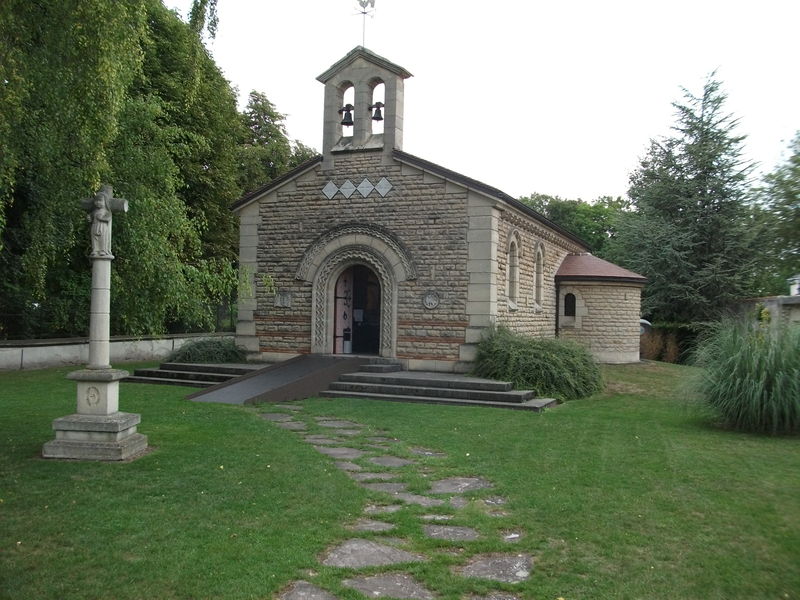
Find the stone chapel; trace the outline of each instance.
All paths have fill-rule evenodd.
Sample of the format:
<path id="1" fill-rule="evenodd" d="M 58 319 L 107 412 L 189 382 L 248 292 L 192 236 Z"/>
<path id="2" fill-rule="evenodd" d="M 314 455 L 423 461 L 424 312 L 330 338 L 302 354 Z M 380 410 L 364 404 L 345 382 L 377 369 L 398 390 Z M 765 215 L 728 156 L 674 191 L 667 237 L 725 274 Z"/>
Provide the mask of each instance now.
<path id="1" fill-rule="evenodd" d="M 573 339 L 585 345 L 600 362 L 622 363 L 639 361 L 640 294 L 646 278 L 591 255 L 585 242 L 502 191 L 403 151 L 404 80 L 412 75 L 405 69 L 359 45 L 317 78 L 325 86 L 322 154 L 237 201 L 232 208 L 240 218 L 240 266 L 251 284 L 239 293 L 237 340 L 256 359 L 273 362 L 309 353 L 373 355 L 396 359 L 408 370 L 465 372 L 474 359 L 477 343 L 488 328 L 498 323 L 527 335 Z"/>

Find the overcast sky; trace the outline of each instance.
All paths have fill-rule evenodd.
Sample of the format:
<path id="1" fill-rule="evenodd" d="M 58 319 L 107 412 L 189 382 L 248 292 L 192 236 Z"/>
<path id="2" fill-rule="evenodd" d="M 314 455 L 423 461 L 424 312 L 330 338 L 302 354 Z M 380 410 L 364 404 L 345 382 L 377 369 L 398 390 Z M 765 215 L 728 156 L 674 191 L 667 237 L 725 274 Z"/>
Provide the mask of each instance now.
<path id="1" fill-rule="evenodd" d="M 714 70 L 728 96 L 727 111 L 739 117 L 747 155 L 768 172 L 786 156 L 786 147 L 800 126 L 800 85 L 797 38 L 800 33 L 800 0 L 574 0 L 570 1 L 376 0 L 374 14 L 366 19 L 366 47 L 412 72 L 405 88 L 404 150 L 518 196 L 536 192 L 588 200 L 604 195 L 625 195 L 630 175 L 652 139 L 668 134 L 675 117 L 671 102 L 682 99 L 682 86 L 699 96 L 706 77 Z M 323 85 L 315 78 L 362 41 L 362 21 L 357 0 L 218 0 L 220 23 L 216 38 L 207 44 L 226 77 L 239 89 L 241 107 L 251 89 L 264 92 L 286 117 L 288 135 L 320 150 L 322 134 Z M 192 0 L 166 0 L 166 4 L 185 18 Z"/>

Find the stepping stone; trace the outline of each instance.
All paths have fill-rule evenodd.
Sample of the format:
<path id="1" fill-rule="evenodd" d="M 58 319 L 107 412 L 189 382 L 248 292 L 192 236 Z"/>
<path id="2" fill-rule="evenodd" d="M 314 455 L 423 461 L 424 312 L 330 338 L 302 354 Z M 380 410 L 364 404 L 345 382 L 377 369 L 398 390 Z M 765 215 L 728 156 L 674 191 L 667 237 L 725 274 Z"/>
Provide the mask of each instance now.
<path id="1" fill-rule="evenodd" d="M 420 600 L 433 600 L 434 596 L 431 592 L 407 574 L 397 573 L 393 574 L 385 574 L 366 576 L 343 580 L 342 585 L 358 590 L 368 597 L 373 598 L 381 598 L 386 597 L 399 599 Z"/>
<path id="2" fill-rule="evenodd" d="M 370 504 L 365 507 L 363 512 L 370 515 L 392 513 L 396 512 L 402 509 L 404 507 L 401 505 L 374 505 Z"/>
<path id="3" fill-rule="evenodd" d="M 359 465 L 352 462 L 346 461 L 338 461 L 334 463 L 335 467 L 341 470 L 350 472 L 355 471 L 360 471 L 364 468 Z"/>
<path id="4" fill-rule="evenodd" d="M 485 596 L 471 595 L 466 597 L 466 600 L 520 600 L 522 599 L 518 596 L 504 592 L 499 592 L 491 592 Z"/>
<path id="5" fill-rule="evenodd" d="M 361 473 L 354 473 L 350 474 L 350 477 L 355 480 L 361 482 L 372 480 L 388 480 L 395 479 L 399 475 L 395 473 L 377 472 L 363 472 Z"/>
<path id="6" fill-rule="evenodd" d="M 276 423 L 277 426 L 287 430 L 298 431 L 303 431 L 307 430 L 307 426 L 304 422 L 290 421 L 288 422 L 282 422 Z"/>
<path id="7" fill-rule="evenodd" d="M 444 500 L 433 498 L 426 496 L 403 492 L 401 492 L 394 495 L 394 497 L 407 503 L 427 507 L 440 506 L 444 504 Z"/>
<path id="8" fill-rule="evenodd" d="M 438 494 L 461 493 L 468 491 L 472 491 L 489 488 L 493 487 L 492 483 L 482 478 L 474 477 L 454 477 L 432 482 L 430 493 Z"/>
<path id="9" fill-rule="evenodd" d="M 523 536 L 523 532 L 519 531 L 507 531 L 503 533 L 502 538 L 504 542 L 511 543 L 515 543 L 519 541 Z"/>
<path id="10" fill-rule="evenodd" d="M 276 408 L 284 409 L 294 411 L 299 411 L 303 410 L 304 406 L 297 404 L 276 404 L 275 407 Z"/>
<path id="11" fill-rule="evenodd" d="M 382 466 L 391 467 L 400 467 L 415 464 L 415 461 L 387 455 L 383 456 L 375 457 L 368 459 L 371 463 Z"/>
<path id="12" fill-rule="evenodd" d="M 454 517 L 451 515 L 429 514 L 420 516 L 421 519 L 427 521 L 449 521 Z"/>
<path id="13" fill-rule="evenodd" d="M 375 538 L 375 541 L 393 546 L 401 546 L 406 545 L 410 542 L 406 539 L 395 537 L 389 537 L 383 536 L 385 537 Z"/>
<path id="14" fill-rule="evenodd" d="M 518 583 L 525 580 L 529 577 L 533 567 L 533 560 L 528 554 L 486 554 L 473 556 L 468 563 L 462 567 L 455 567 L 452 571 L 465 577 L 481 578 L 506 583 Z"/>
<path id="15" fill-rule="evenodd" d="M 508 500 L 504 497 L 498 496 L 494 496 L 490 497 L 484 498 L 482 500 L 486 505 L 495 506 L 499 506 L 507 504 Z"/>
<path id="16" fill-rule="evenodd" d="M 347 528 L 351 530 L 362 532 L 380 532 L 389 531 L 395 528 L 395 525 L 390 523 L 364 518 L 360 518 L 351 526 Z"/>
<path id="17" fill-rule="evenodd" d="M 323 435 L 314 434 L 305 436 L 304 441 L 314 444 L 321 444 L 325 445 L 330 444 L 336 444 L 343 443 L 343 440 L 331 438 L 327 436 Z"/>
<path id="18" fill-rule="evenodd" d="M 334 429 L 333 433 L 337 435 L 350 436 L 355 436 L 360 435 L 363 431 L 356 429 Z"/>
<path id="19" fill-rule="evenodd" d="M 430 457 L 443 458 L 447 456 L 447 453 L 439 452 L 424 448 L 420 447 L 410 448 L 409 452 L 413 454 L 423 456 Z"/>
<path id="20" fill-rule="evenodd" d="M 469 527 L 440 525 L 425 525 L 423 528 L 425 535 L 430 538 L 451 541 L 472 541 L 478 539 L 481 535 L 474 529 Z"/>
<path id="21" fill-rule="evenodd" d="M 318 452 L 335 458 L 350 459 L 355 459 L 359 458 L 365 454 L 365 452 L 354 448 L 342 447 L 335 447 L 313 446 Z"/>
<path id="22" fill-rule="evenodd" d="M 329 592 L 311 584 L 305 581 L 296 581 L 285 591 L 278 596 L 278 600 L 337 600 L 337 597 Z"/>
<path id="23" fill-rule="evenodd" d="M 368 540 L 360 539 L 351 539 L 330 550 L 321 562 L 325 566 L 359 568 L 389 565 L 410 562 L 419 562 L 428 560 L 424 556 L 412 553 Z"/>
<path id="24" fill-rule="evenodd" d="M 282 422 L 291 421 L 293 418 L 293 416 L 288 414 L 282 413 L 263 413 L 259 416 L 266 420 L 274 422 Z"/>
<path id="25" fill-rule="evenodd" d="M 364 483 L 360 484 L 363 488 L 375 491 L 393 494 L 405 491 L 407 487 L 407 484 L 398 482 L 388 483 L 382 482 L 380 483 Z"/>
<path id="26" fill-rule="evenodd" d="M 463 508 L 469 504 L 469 500 L 461 496 L 454 496 L 450 498 L 450 503 L 452 507 L 458 509 Z"/>
<path id="27" fill-rule="evenodd" d="M 509 516 L 510 513 L 506 511 L 502 510 L 491 510 L 487 512 L 487 515 L 491 517 L 505 517 Z"/>
<path id="28" fill-rule="evenodd" d="M 341 420 L 331 419 L 327 417 L 316 417 L 317 422 L 319 426 L 329 428 L 359 428 L 364 426 L 362 425 L 351 421 L 345 420 Z"/>

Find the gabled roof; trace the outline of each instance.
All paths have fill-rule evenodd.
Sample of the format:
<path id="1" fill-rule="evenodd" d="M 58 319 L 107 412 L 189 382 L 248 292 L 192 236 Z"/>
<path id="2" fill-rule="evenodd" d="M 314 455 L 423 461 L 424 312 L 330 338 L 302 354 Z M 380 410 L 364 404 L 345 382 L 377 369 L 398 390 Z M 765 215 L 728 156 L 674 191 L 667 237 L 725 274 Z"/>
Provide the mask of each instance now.
<path id="1" fill-rule="evenodd" d="M 401 162 L 428 172 L 482 194 L 502 201 L 512 206 L 588 250 L 589 246 L 584 240 L 555 223 L 527 205 L 502 191 L 489 185 L 403 151 L 395 149 L 392 153 L 393 157 Z"/>
<path id="2" fill-rule="evenodd" d="M 630 283 L 645 284 L 648 280 L 641 275 L 618 266 L 588 253 L 570 254 L 565 257 L 555 276 L 556 282 L 571 281 L 612 281 Z"/>
<path id="3" fill-rule="evenodd" d="M 322 155 L 318 155 L 302 163 L 292 170 L 260 187 L 246 194 L 231 205 L 231 210 L 236 211 L 249 204 L 258 197 L 278 188 L 314 167 L 322 161 Z"/>
<path id="4" fill-rule="evenodd" d="M 553 222 L 525 204 L 496 188 L 406 152 L 396 149 L 391 152 L 394 159 L 447 180 L 489 197 L 499 200 L 519 210 L 582 247 L 588 250 L 589 246 L 584 240 Z M 292 170 L 261 187 L 247 194 L 232 204 L 231 210 L 236 211 L 251 203 L 258 197 L 266 194 L 278 188 L 313 168 L 322 161 L 322 155 L 317 155 Z"/>
<path id="5" fill-rule="evenodd" d="M 335 75 L 358 58 L 362 58 L 367 61 L 386 69 L 404 79 L 413 76 L 409 71 L 383 57 L 378 55 L 362 46 L 357 46 L 345 56 L 330 67 L 323 73 L 316 78 L 323 84 L 328 82 Z"/>

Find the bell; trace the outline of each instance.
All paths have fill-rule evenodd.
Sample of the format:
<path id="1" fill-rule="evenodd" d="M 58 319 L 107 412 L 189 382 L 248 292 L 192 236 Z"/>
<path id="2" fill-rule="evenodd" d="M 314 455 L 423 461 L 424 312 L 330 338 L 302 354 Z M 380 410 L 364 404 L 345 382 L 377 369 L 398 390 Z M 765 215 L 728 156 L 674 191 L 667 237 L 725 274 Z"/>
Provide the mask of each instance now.
<path id="1" fill-rule="evenodd" d="M 383 119 L 381 108 L 385 106 L 382 102 L 377 102 L 368 108 L 374 109 L 374 113 L 372 116 L 372 120 L 377 121 L 382 121 Z"/>
<path id="2" fill-rule="evenodd" d="M 353 126 L 354 122 L 353 121 L 352 112 L 354 108 L 352 104 L 348 104 L 338 111 L 340 114 L 344 113 L 341 125 L 349 127 Z"/>

